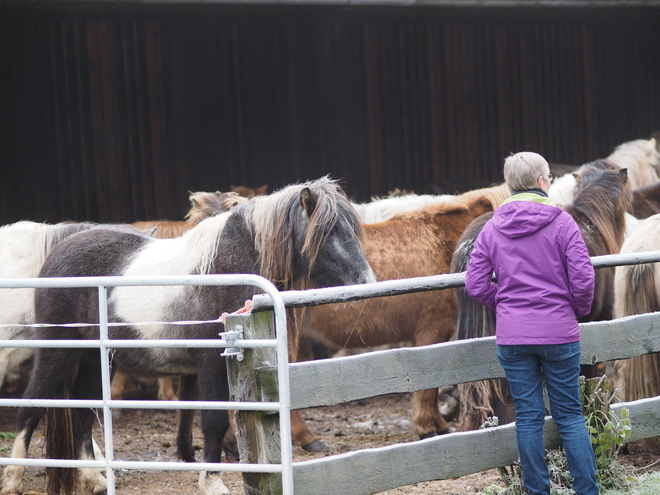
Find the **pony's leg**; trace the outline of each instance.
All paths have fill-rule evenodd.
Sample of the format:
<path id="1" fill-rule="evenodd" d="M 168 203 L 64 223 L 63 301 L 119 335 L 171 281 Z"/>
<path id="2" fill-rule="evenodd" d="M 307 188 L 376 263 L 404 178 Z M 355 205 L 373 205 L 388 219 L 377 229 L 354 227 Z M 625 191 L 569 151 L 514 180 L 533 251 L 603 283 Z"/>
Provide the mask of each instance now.
<path id="1" fill-rule="evenodd" d="M 179 412 L 179 424 L 177 438 L 177 456 L 182 460 L 186 462 L 195 462 L 195 455 L 192 443 L 192 429 L 195 411 L 187 409 L 181 409 Z M 197 400 L 199 395 L 197 375 L 188 375 L 180 378 L 179 385 L 179 396 L 181 400 L 186 401 Z"/>
<path id="2" fill-rule="evenodd" d="M 0 351 L 0 386 L 3 386 L 8 375 L 12 367 L 16 366 L 21 360 L 13 357 L 18 354 L 27 354 L 26 359 L 33 353 L 33 349 L 9 348 L 2 348 Z"/>
<path id="3" fill-rule="evenodd" d="M 214 400 L 225 401 L 229 399 L 229 392 L 226 365 L 223 359 L 218 359 L 216 351 L 202 353 L 206 359 L 202 359 L 199 369 L 198 380 L 201 400 Z M 216 463 L 221 461 L 222 442 L 229 427 L 228 410 L 203 410 L 202 415 L 202 428 L 204 439 L 204 462 Z M 222 481 L 220 472 L 205 472 L 200 472 L 199 484 L 202 495 L 228 495 L 229 491 Z"/>
<path id="4" fill-rule="evenodd" d="M 121 370 L 117 369 L 114 373 L 113 378 L 111 382 L 111 398 L 114 400 L 122 400 L 124 391 L 129 378 L 128 374 Z"/>
<path id="5" fill-rule="evenodd" d="M 312 433 L 309 429 L 305 421 L 298 410 L 292 410 L 290 414 L 292 438 L 293 442 L 301 445 L 304 450 L 312 452 L 330 452 L 331 450 L 326 444 L 321 441 L 320 437 Z M 299 361 L 302 323 L 304 319 L 306 308 L 287 308 L 287 314 L 289 345 L 289 362 L 295 362 Z"/>
<path id="6" fill-rule="evenodd" d="M 413 392 L 413 407 L 412 420 L 414 427 L 415 433 L 422 439 L 449 432 L 449 427 L 440 413 L 438 409 L 438 388 Z M 433 408 L 438 411 L 437 415 L 432 409 Z"/>
<path id="7" fill-rule="evenodd" d="M 70 363 L 75 361 L 75 351 L 68 354 L 56 349 L 40 349 L 35 360 L 34 369 L 29 383 L 23 395 L 23 399 L 42 399 L 54 397 L 54 393 L 72 374 Z M 14 442 L 11 458 L 26 458 L 32 435 L 45 412 L 45 408 L 27 407 L 21 407 L 18 412 L 17 423 L 17 436 Z M 22 493 L 22 481 L 25 470 L 24 466 L 9 466 L 4 469 L 4 480 L 1 494 L 7 494 L 18 495 Z M 73 359 L 68 358 L 73 355 Z M 67 358 L 63 358 L 64 354 Z"/>
<path id="8" fill-rule="evenodd" d="M 293 441 L 300 444 L 305 451 L 314 452 L 328 452 L 332 450 L 322 441 L 321 441 L 319 437 L 311 432 L 302 416 L 298 410 L 291 410 L 291 431 Z"/>
<path id="9" fill-rule="evenodd" d="M 159 400 L 169 400 L 173 401 L 178 400 L 177 394 L 174 390 L 172 379 L 171 377 L 158 378 L 158 394 L 157 396 Z"/>
<path id="10" fill-rule="evenodd" d="M 436 307 L 430 308 L 423 315 L 419 314 L 414 342 L 415 347 L 449 341 L 455 330 L 456 318 L 449 315 L 456 315 L 456 306 L 452 297 Z M 441 434 L 449 432 L 449 427 L 439 410 L 438 403 L 439 393 L 438 388 L 431 389 L 414 392 L 413 397 L 412 420 L 415 432 L 421 439 Z"/>
<path id="11" fill-rule="evenodd" d="M 17 424 L 17 435 L 14 442 L 11 457 L 14 458 L 23 458 L 27 457 L 28 449 L 32 435 L 40 420 L 45 412 L 45 408 L 27 408 L 23 407 L 19 409 Z M 20 495 L 23 490 L 23 486 L 22 482 L 26 468 L 23 466 L 14 466 L 8 465 L 4 471 L 4 481 L 1 493 L 3 494 Z"/>
<path id="12" fill-rule="evenodd" d="M 195 462 L 195 454 L 192 442 L 192 428 L 195 410 L 179 410 L 179 424 L 177 438 L 177 456 L 182 460 L 186 462 Z M 179 395 L 183 401 L 197 400 L 199 396 L 197 380 L 197 375 L 189 375 L 180 379 L 179 386 Z M 239 454 L 236 436 L 231 426 L 227 431 L 223 440 L 222 446 L 229 460 L 239 460 Z"/>
<path id="13" fill-rule="evenodd" d="M 79 445 L 77 446 L 78 458 L 82 460 L 97 460 L 97 454 L 91 432 L 95 416 L 94 411 L 87 409 L 78 409 L 74 411 L 75 425 L 79 426 L 76 430 L 75 436 L 80 438 Z M 106 493 L 107 481 L 101 471 L 95 468 L 78 468 L 80 495 L 100 495 Z"/>
<path id="14" fill-rule="evenodd" d="M 95 449 L 95 443 L 92 437 L 92 428 L 97 416 L 93 410 L 84 408 L 73 409 L 75 449 L 78 458 L 82 460 L 97 460 L 97 445 Z M 74 388 L 73 396 L 82 399 L 96 399 L 101 397 L 100 356 L 93 354 L 93 358 L 84 360 L 81 364 Z M 80 495 L 99 495 L 106 493 L 107 481 L 101 470 L 94 468 L 78 468 L 78 474 Z"/>
<path id="15" fill-rule="evenodd" d="M 46 454 L 48 458 L 65 459 L 96 460 L 96 454 L 92 437 L 92 427 L 96 418 L 96 412 L 88 408 L 51 408 L 47 410 L 46 445 Z M 106 492 L 107 483 L 101 469 L 93 468 L 80 468 L 76 470 L 59 468 L 47 468 L 48 484 L 48 493 L 72 493 L 76 486 L 80 495 L 100 495 Z M 101 361 L 98 351 L 89 350 L 82 353 L 78 368 L 69 390 L 64 389 L 64 397 L 85 400 L 101 398 Z M 68 436 L 72 441 L 65 441 Z"/>
<path id="16" fill-rule="evenodd" d="M 225 451 L 226 459 L 229 463 L 233 461 L 237 462 L 240 460 L 240 456 L 237 438 L 235 434 L 236 429 L 236 425 L 234 411 L 228 411 L 229 422 L 229 426 L 222 443 L 222 447 Z"/>

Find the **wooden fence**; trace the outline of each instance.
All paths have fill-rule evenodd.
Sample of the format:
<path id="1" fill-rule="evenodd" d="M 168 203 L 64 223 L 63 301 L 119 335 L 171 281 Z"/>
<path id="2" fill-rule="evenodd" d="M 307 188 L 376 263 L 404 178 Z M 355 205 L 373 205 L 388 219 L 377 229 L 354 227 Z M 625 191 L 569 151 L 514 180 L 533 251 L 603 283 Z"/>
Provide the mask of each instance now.
<path id="1" fill-rule="evenodd" d="M 409 443 L 356 451 L 292 464 L 294 494 L 340 493 L 344 495 L 365 495 L 424 481 L 454 478 L 510 464 L 518 459 L 514 423 L 477 431 L 453 433 Z M 419 347 L 380 351 L 348 357 L 289 364 L 292 409 L 332 405 L 385 394 L 409 392 L 505 376 L 496 356 L 495 337 L 490 337 Z M 582 363 L 592 364 L 660 352 L 660 312 L 608 321 L 582 324 Z M 329 290 L 282 293 L 286 306 L 316 305 L 335 300 L 343 301 L 424 290 L 456 287 L 463 284 L 464 274 L 453 274 Z M 229 370 L 234 400 L 278 401 L 273 351 L 261 357 L 262 349 L 245 349 L 245 361 L 229 360 Z M 239 435 L 241 450 L 251 452 L 247 462 L 281 462 L 278 415 L 247 411 L 238 414 L 239 431 L 250 431 L 250 436 Z M 627 403 L 633 428 L 629 442 L 660 435 L 660 397 Z M 230 315 L 226 328 L 242 325 L 245 338 L 273 338 L 272 318 L 263 316 L 268 304 L 266 297 L 256 296 L 252 314 Z M 246 492 L 252 494 L 282 493 L 279 473 L 245 473 Z M 599 267 L 660 261 L 660 252 L 593 257 L 594 266 Z M 560 442 L 553 420 L 549 416 L 546 420 L 546 448 L 556 448 Z M 611 409 L 616 412 L 623 406 L 614 404 Z"/>

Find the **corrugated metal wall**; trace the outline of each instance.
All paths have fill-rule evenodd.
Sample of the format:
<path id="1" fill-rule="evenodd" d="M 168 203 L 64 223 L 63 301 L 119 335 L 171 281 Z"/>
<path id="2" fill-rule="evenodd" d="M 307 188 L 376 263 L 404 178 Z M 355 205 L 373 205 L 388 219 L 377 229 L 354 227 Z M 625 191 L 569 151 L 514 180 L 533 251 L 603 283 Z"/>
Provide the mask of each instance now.
<path id="1" fill-rule="evenodd" d="M 500 180 L 502 159 L 511 152 L 526 149 L 541 152 L 550 162 L 578 164 L 608 155 L 618 143 L 649 136 L 660 124 L 660 11 L 649 9 L 545 10 L 287 7 L 225 6 L 201 8 L 73 4 L 61 6 L 3 4 L 0 8 L 0 160 L 4 173 L 0 185 L 0 224 L 26 219 L 53 222 L 69 219 L 115 222 L 162 218 L 181 219 L 187 210 L 188 190 L 226 190 L 231 184 L 279 186 L 328 174 L 345 180 L 346 191 L 359 202 L 397 187 L 430 194 L 436 186 Z"/>

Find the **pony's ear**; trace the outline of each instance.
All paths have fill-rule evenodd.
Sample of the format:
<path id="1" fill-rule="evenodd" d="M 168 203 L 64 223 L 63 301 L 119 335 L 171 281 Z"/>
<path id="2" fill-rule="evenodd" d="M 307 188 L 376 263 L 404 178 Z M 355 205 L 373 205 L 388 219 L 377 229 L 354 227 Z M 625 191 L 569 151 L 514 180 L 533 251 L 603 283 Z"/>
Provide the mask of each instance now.
<path id="1" fill-rule="evenodd" d="M 309 217 L 311 217 L 316 207 L 316 198 L 308 187 L 305 187 L 300 194 L 300 201 L 301 205 Z"/>
<path id="2" fill-rule="evenodd" d="M 268 188 L 268 184 L 265 184 L 260 187 L 255 189 L 256 196 L 257 195 L 265 195 Z"/>
<path id="3" fill-rule="evenodd" d="M 200 208 L 200 204 L 198 200 L 199 194 L 200 193 L 192 193 L 189 197 L 189 201 L 191 205 L 192 208 L 198 209 Z"/>
<path id="4" fill-rule="evenodd" d="M 619 171 L 626 179 L 626 183 L 628 180 L 628 175 L 627 168 L 624 168 Z"/>
<path id="5" fill-rule="evenodd" d="M 576 179 L 579 177 L 579 174 L 575 173 L 570 174 Z"/>
<path id="6" fill-rule="evenodd" d="M 154 237 L 158 227 L 153 227 L 149 229 L 141 229 L 141 232 L 146 235 L 150 237 Z"/>

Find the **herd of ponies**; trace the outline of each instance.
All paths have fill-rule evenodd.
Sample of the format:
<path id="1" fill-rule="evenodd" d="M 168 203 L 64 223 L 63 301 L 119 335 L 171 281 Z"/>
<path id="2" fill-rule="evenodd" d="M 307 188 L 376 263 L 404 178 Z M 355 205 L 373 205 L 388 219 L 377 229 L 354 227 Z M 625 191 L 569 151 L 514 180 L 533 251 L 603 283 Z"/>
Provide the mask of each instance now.
<path id="1" fill-rule="evenodd" d="M 505 183 L 453 195 L 394 194 L 365 203 L 351 203 L 336 181 L 327 178 L 291 185 L 268 194 L 266 185 L 253 189 L 234 185 L 229 192 L 191 192 L 190 209 L 184 220 L 163 220 L 122 225 L 68 222 L 52 225 L 23 221 L 0 227 L 0 278 L 112 275 L 171 275 L 201 273 L 256 273 L 269 279 L 281 290 L 312 288 L 435 275 L 465 270 L 474 241 L 484 224 L 510 195 Z M 494 315 L 459 289 L 425 292 L 289 311 L 290 361 L 305 359 L 302 342 L 317 341 L 333 350 L 372 349 L 380 346 L 423 345 L 494 335 Z M 660 155 L 655 138 L 624 142 L 608 156 L 579 166 L 553 183 L 549 196 L 576 219 L 592 256 L 660 250 Z M 120 288 L 109 291 L 109 319 L 126 325 L 111 328 L 111 338 L 212 338 L 220 331 L 212 325 L 203 330 L 155 324 L 142 327 L 139 322 L 211 320 L 239 308 L 255 291 L 249 287 L 197 288 Z M 167 400 L 227 400 L 226 371 L 215 355 L 199 350 L 117 350 L 113 356 L 112 398 L 119 399 L 130 376 L 158 377 L 159 398 Z M 41 338 L 95 339 L 94 327 L 35 328 L 29 324 L 98 323 L 95 289 L 0 289 L 0 341 Z M 23 398 L 100 397 L 100 381 L 88 379 L 100 365 L 98 350 L 0 348 L 0 385 L 9 386 L 25 368 L 30 372 Z M 32 432 L 45 415 L 46 455 L 51 458 L 91 459 L 96 455 L 90 429 L 97 418 L 91 410 L 52 408 L 20 408 L 12 457 L 27 457 Z M 660 266 L 649 264 L 598 269 L 592 313 L 580 321 L 597 321 L 660 310 Z M 460 384 L 459 430 L 477 429 L 490 416 L 497 415 L 502 423 L 513 420 L 505 379 Z M 609 374 L 624 401 L 660 395 L 660 357 L 649 355 L 614 363 Z M 204 462 L 220 462 L 222 450 L 229 460 L 238 455 L 226 411 L 203 411 Z M 47 468 L 48 493 L 105 494 L 106 480 L 98 470 Z M 450 427 L 438 408 L 438 388 L 412 393 L 412 425 L 419 439 L 450 432 Z M 193 410 L 180 411 L 176 453 L 183 461 L 195 461 L 192 439 Z M 308 427 L 298 411 L 291 411 L 293 441 L 310 451 L 330 450 Z M 24 466 L 6 466 L 1 493 L 22 494 Z M 227 494 L 219 473 L 201 472 L 199 483 L 202 495 Z M 584 374 L 595 374 L 602 370 L 584 367 Z M 178 377 L 178 391 L 174 390 L 172 379 Z"/>

